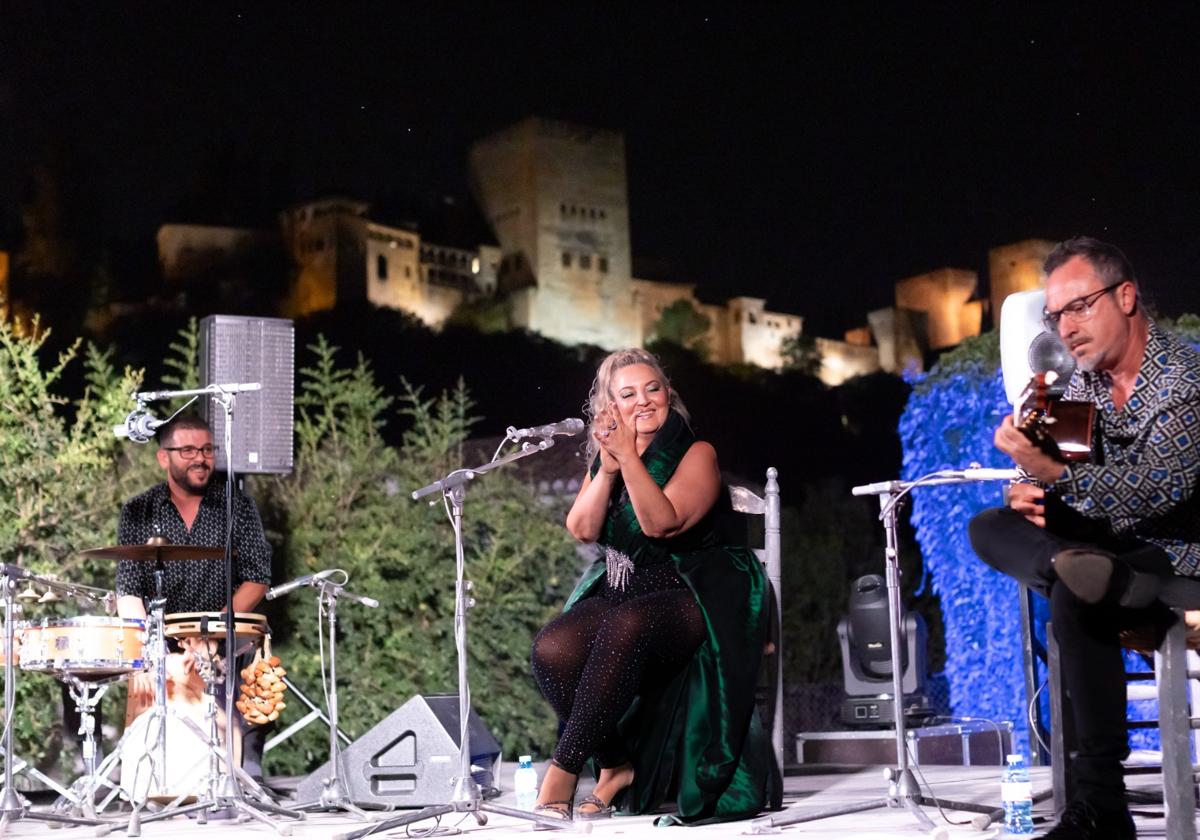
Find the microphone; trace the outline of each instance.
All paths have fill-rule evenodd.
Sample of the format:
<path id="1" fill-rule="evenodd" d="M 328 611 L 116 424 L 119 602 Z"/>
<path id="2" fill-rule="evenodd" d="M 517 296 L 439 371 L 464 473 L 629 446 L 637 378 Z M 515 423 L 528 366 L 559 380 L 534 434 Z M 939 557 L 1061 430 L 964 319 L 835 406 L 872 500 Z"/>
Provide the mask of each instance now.
<path id="1" fill-rule="evenodd" d="M 556 435 L 567 436 L 574 436 L 583 431 L 585 427 L 584 421 L 578 418 L 568 418 L 556 423 L 521 429 L 515 429 L 511 427 L 507 430 L 507 437 L 514 441 L 529 437 L 548 438 Z"/>
<path id="2" fill-rule="evenodd" d="M 902 483 L 898 480 L 879 482 L 853 487 L 851 491 L 853 496 L 881 495 L 896 492 L 900 489 Z"/>
<path id="3" fill-rule="evenodd" d="M 1020 476 L 1020 472 L 1015 469 L 1003 469 L 993 468 L 971 467 L 961 471 L 962 478 L 974 481 L 1012 481 L 1017 480 Z"/>
<path id="4" fill-rule="evenodd" d="M 140 392 L 135 394 L 135 398 L 142 402 L 151 402 L 178 397 L 211 394 L 217 392 L 229 394 L 260 391 L 264 388 L 261 383 L 254 382 L 246 383 L 211 384 L 204 388 L 173 391 L 165 390 Z"/>
<path id="5" fill-rule="evenodd" d="M 305 586 L 310 586 L 317 582 L 334 573 L 335 570 L 325 570 L 312 574 L 302 576 L 291 581 L 268 590 L 265 595 L 266 600 L 272 600 L 293 590 Z"/>
<path id="6" fill-rule="evenodd" d="M 377 608 L 381 604 L 378 600 L 367 596 L 363 596 L 343 590 L 339 593 L 338 597 L 342 599 L 347 599 L 369 608 Z"/>
<path id="7" fill-rule="evenodd" d="M 113 427 L 113 434 L 119 438 L 128 438 L 131 442 L 141 444 L 148 443 L 160 426 L 164 425 L 166 421 L 157 419 L 141 406 L 129 414 L 124 423 Z"/>

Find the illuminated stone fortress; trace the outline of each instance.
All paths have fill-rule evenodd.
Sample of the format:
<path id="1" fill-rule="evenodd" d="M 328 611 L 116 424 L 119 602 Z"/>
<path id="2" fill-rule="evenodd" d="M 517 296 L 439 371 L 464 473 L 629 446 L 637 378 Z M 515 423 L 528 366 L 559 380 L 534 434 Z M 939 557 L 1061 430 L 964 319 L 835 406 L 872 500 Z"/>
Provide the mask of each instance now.
<path id="1" fill-rule="evenodd" d="M 803 335 L 802 316 L 768 310 L 763 298 L 739 296 L 717 305 L 698 300 L 693 283 L 656 281 L 634 277 L 630 241 L 624 139 L 620 133 L 533 117 L 476 142 L 467 155 L 472 189 L 496 243 L 463 248 L 425 240 L 417 228 L 389 226 L 372 219 L 367 203 L 333 196 L 282 211 L 277 232 L 192 225 L 163 225 L 158 234 L 159 259 L 167 284 L 186 282 L 189 267 L 252 249 L 270 237 L 279 240 L 294 269 L 282 314 L 295 317 L 358 301 L 405 311 L 437 330 L 459 306 L 483 301 L 500 307 L 509 328 L 526 329 L 567 344 L 589 343 L 608 349 L 646 344 L 667 307 L 683 299 L 709 320 L 705 342 L 712 362 L 779 368 L 783 342 Z M 973 270 L 942 268 L 895 283 L 895 306 L 867 313 L 867 325 L 848 331 L 842 339 L 816 338 L 820 378 L 831 386 L 867 372 L 921 369 L 925 355 L 978 334 L 988 303 L 996 313 L 1005 294 L 1040 283 L 1040 262 L 1052 243 L 1033 240 L 993 249 L 989 257 L 993 301 L 976 300 L 977 277 Z"/>

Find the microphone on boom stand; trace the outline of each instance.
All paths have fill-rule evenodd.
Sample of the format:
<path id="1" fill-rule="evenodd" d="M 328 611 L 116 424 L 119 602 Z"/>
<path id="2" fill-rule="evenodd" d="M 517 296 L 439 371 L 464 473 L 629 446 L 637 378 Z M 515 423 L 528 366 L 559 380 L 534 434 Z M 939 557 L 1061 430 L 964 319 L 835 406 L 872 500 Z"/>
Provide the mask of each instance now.
<path id="1" fill-rule="evenodd" d="M 584 421 L 578 418 L 568 418 L 561 421 L 544 425 L 520 429 L 509 427 L 506 431 L 506 435 L 509 440 L 515 441 L 533 437 L 546 439 L 556 436 L 574 436 L 583 431 L 585 427 Z"/>

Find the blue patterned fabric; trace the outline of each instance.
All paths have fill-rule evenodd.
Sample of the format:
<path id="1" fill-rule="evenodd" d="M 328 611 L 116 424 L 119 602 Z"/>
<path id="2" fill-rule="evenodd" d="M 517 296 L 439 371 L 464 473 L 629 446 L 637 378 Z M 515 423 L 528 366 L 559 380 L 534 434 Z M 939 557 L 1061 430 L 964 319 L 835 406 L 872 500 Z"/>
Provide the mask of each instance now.
<path id="1" fill-rule="evenodd" d="M 1102 457 L 1095 463 L 1070 465 L 1055 487 L 1064 502 L 1087 517 L 1106 521 L 1114 534 L 1155 544 L 1167 552 L 1178 574 L 1200 577 L 1200 496 L 1196 493 L 1200 472 L 1200 353 L 1151 321 L 1145 355 L 1130 398 L 1119 411 L 1111 399 L 1112 380 L 1106 372 L 1076 372 L 1068 386 L 1065 398 L 1093 402 L 1098 408 L 1098 445 Z"/>

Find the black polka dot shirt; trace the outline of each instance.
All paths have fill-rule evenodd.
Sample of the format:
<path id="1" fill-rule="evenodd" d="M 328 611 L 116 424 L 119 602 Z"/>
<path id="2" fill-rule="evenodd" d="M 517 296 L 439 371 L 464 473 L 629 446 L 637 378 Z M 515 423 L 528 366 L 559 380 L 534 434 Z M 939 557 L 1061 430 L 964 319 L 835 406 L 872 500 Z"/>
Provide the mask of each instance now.
<path id="1" fill-rule="evenodd" d="M 201 503 L 191 531 L 187 529 L 179 512 L 171 500 L 168 485 L 164 482 L 129 500 L 123 505 L 118 531 L 118 542 L 123 545 L 145 544 L 151 536 L 164 536 L 170 543 L 223 547 L 225 542 L 225 481 L 223 476 L 214 473 Z M 166 613 L 222 610 L 225 606 L 224 559 L 208 560 L 172 560 L 165 562 L 164 585 Z M 233 500 L 234 591 L 243 581 L 270 584 L 271 552 L 254 501 L 235 489 Z M 137 595 L 148 601 L 154 594 L 153 563 L 144 561 L 120 560 L 117 567 L 116 586 L 118 595 Z"/>

